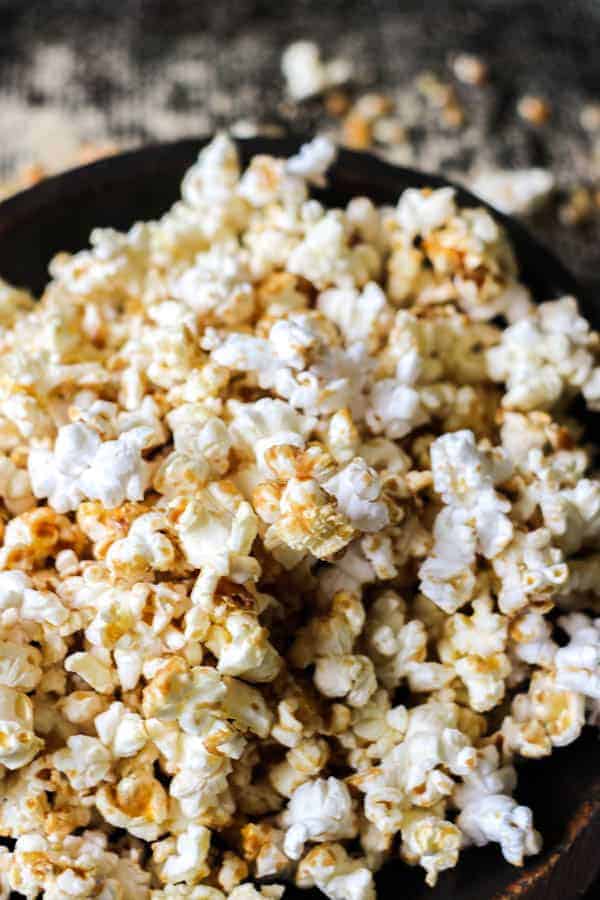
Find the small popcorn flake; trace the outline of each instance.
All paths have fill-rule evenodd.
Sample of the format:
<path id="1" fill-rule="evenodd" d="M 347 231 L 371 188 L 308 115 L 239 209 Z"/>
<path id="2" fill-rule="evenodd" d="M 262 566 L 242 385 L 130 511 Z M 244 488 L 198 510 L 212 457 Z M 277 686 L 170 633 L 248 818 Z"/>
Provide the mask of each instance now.
<path id="1" fill-rule="evenodd" d="M 325 184 L 337 147 L 320 134 L 287 160 L 256 156 L 242 171 L 235 143 L 222 133 L 204 148 L 182 182 L 181 199 L 156 222 L 135 224 L 127 233 L 98 228 L 88 249 L 53 259 L 50 282 L 39 302 L 0 280 L 0 768 L 4 775 L 0 822 L 0 895 L 137 900 L 281 900 L 285 883 L 320 891 L 331 900 L 376 900 L 376 870 L 395 857 L 420 867 L 429 886 L 456 864 L 464 847 L 496 843 L 507 862 L 519 866 L 542 846 L 532 810 L 516 801 L 517 758 L 542 759 L 600 722 L 600 620 L 592 615 L 600 589 L 600 482 L 571 410 L 573 402 L 600 410 L 600 339 L 569 296 L 533 304 L 504 229 L 485 209 L 462 207 L 453 188 L 408 188 L 387 207 L 357 195 L 341 208 L 326 208 L 310 191 Z M 323 91 L 354 146 L 399 144 L 405 133 L 388 97 L 368 92 L 351 106 L 341 88 L 352 68 L 340 60 L 324 61 L 311 41 L 287 49 L 283 67 L 295 100 Z M 498 206 L 525 214 L 544 200 L 554 185 L 548 171 L 484 172 L 480 190 Z M 453 86 L 426 72 L 418 84 L 431 113 L 453 128 L 463 117 Z M 452 64 L 458 81 L 481 84 L 482 62 L 463 53 Z"/>
<path id="2" fill-rule="evenodd" d="M 488 68 L 484 60 L 474 54 L 462 53 L 453 58 L 452 69 L 455 76 L 458 80 L 465 84 L 479 86 L 485 83 L 488 77 Z"/>
<path id="3" fill-rule="evenodd" d="M 540 126 L 546 124 L 550 119 L 552 112 L 551 106 L 547 100 L 539 96 L 533 95 L 525 95 L 518 100 L 517 111 L 520 117 L 524 120 L 535 126 Z"/>

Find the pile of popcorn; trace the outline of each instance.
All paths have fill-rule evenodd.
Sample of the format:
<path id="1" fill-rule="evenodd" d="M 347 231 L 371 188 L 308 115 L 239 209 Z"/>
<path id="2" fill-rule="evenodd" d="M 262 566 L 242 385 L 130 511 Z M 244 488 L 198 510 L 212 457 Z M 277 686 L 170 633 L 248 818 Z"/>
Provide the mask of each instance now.
<path id="1" fill-rule="evenodd" d="M 577 739 L 585 723 L 600 721 L 600 480 L 590 474 L 590 455 L 568 405 L 580 394 L 591 409 L 600 409 L 600 342 L 569 296 L 534 307 L 502 229 L 484 209 L 458 209 L 452 189 L 405 191 L 394 206 L 379 208 L 363 196 L 330 210 L 309 195 L 336 157 L 333 145 L 320 136 L 287 161 L 258 155 L 242 173 L 234 143 L 222 134 L 204 149 L 182 182 L 182 197 L 160 221 L 136 224 L 128 233 L 94 230 L 89 251 L 56 256 L 41 302 L 4 283 L 0 285 L 0 835 L 0 896 L 136 900 L 278 900 L 287 884 L 318 888 L 332 900 L 374 900 L 374 872 L 391 859 L 423 867 L 429 885 L 457 862 L 461 848 L 493 842 L 515 866 L 541 848 L 531 810 L 514 799 L 517 759 L 543 757 Z"/>

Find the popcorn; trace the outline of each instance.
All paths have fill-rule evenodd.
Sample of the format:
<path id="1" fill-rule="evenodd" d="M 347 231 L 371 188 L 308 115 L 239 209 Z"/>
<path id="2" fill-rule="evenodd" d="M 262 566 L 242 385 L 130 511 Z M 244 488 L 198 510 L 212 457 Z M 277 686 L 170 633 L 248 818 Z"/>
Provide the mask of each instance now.
<path id="1" fill-rule="evenodd" d="M 399 686 L 405 677 L 411 686 L 423 690 L 425 682 L 435 673 L 442 679 L 442 683 L 451 679 L 452 673 L 435 663 L 427 663 L 427 632 L 422 622 L 417 619 L 406 621 L 406 603 L 394 592 L 390 590 L 381 594 L 370 607 L 365 628 L 365 634 L 370 657 L 374 663 L 378 679 L 389 691 Z"/>
<path id="2" fill-rule="evenodd" d="M 25 691 L 31 691 L 37 686 L 42 676 L 41 661 L 41 655 L 37 648 L 30 646 L 22 646 L 9 641 L 0 641 L 0 685 L 16 689 L 21 689 Z"/>
<path id="3" fill-rule="evenodd" d="M 291 273 L 305 277 L 321 291 L 329 286 L 362 288 L 379 270 L 379 254 L 371 246 L 364 244 L 350 245 L 348 232 L 342 215 L 337 211 L 328 211 L 316 222 L 308 227 L 303 241 L 293 249 L 288 259 L 288 269 Z"/>
<path id="4" fill-rule="evenodd" d="M 298 175 L 314 185 L 325 186 L 325 173 L 334 161 L 337 153 L 336 148 L 330 140 L 324 137 L 317 137 L 306 144 L 302 145 L 298 153 L 287 160 L 286 170 L 293 175 Z"/>
<path id="5" fill-rule="evenodd" d="M 541 836 L 533 829 L 531 809 L 518 805 L 516 801 L 504 791 L 513 791 L 516 781 L 516 773 L 512 766 L 498 767 L 498 753 L 495 747 L 489 746 L 482 751 L 482 757 L 476 771 L 465 776 L 464 784 L 455 791 L 454 800 L 461 811 L 456 823 L 461 830 L 464 844 L 482 846 L 492 841 L 499 843 L 505 859 L 514 865 L 523 866 L 524 856 L 538 853 L 541 848 Z"/>
<path id="6" fill-rule="evenodd" d="M 318 46 L 310 41 L 298 41 L 289 45 L 284 51 L 281 64 L 288 91 L 292 99 L 300 101 L 321 92 L 325 89 L 346 82 L 352 75 L 352 65 L 344 59 L 335 59 L 326 63 L 322 62 Z"/>
<path id="7" fill-rule="evenodd" d="M 296 788 L 318 774 L 326 765 L 329 755 L 329 750 L 326 742 L 313 739 L 309 739 L 298 743 L 287 753 L 285 761 L 275 766 L 270 773 L 270 781 L 278 792 L 284 796 L 290 797 Z"/>
<path id="8" fill-rule="evenodd" d="M 143 749 L 148 739 L 146 728 L 143 719 L 137 714 L 127 709 L 122 702 L 114 702 L 103 712 L 96 716 L 94 724 L 102 743 L 110 749 L 111 755 L 115 758 L 135 756 L 139 751 Z"/>
<path id="9" fill-rule="evenodd" d="M 355 290 L 334 288 L 321 292 L 318 298 L 318 309 L 336 324 L 342 333 L 346 343 L 364 342 L 371 351 L 376 350 L 391 324 L 392 312 L 384 293 L 376 282 L 368 282 L 360 293 Z"/>
<path id="10" fill-rule="evenodd" d="M 191 823 L 184 832 L 178 835 L 177 839 L 171 837 L 153 844 L 153 862 L 158 867 L 160 880 L 166 883 L 178 883 L 193 884 L 199 882 L 209 874 L 210 869 L 207 863 L 207 858 L 210 846 L 211 830 L 201 825 Z"/>
<path id="11" fill-rule="evenodd" d="M 585 723 L 585 697 L 572 691 L 560 689 L 554 676 L 539 670 L 534 673 L 527 694 L 522 693 L 515 696 L 511 709 L 511 715 L 507 716 L 502 724 L 502 734 L 509 748 L 528 758 L 539 758 L 550 754 L 553 747 L 565 746 L 573 742 L 579 735 Z"/>
<path id="12" fill-rule="evenodd" d="M 505 408 L 523 410 L 551 410 L 564 395 L 572 395 L 579 392 L 589 396 L 590 407 L 595 409 L 595 394 L 591 387 L 597 380 L 594 352 L 598 341 L 594 332 L 590 332 L 588 323 L 578 314 L 576 300 L 570 296 L 558 300 L 541 304 L 531 315 L 506 329 L 498 346 L 490 349 L 487 356 L 490 375 L 493 380 L 505 382 L 507 390 L 502 402 Z"/>
<path id="13" fill-rule="evenodd" d="M 348 654 L 341 656 L 322 657 L 317 660 L 314 676 L 315 685 L 321 693 L 328 697 L 345 697 L 349 705 L 359 707 L 364 705 L 376 688 L 377 684 L 372 662 L 368 657 Z"/>
<path id="14" fill-rule="evenodd" d="M 350 794 L 346 786 L 336 778 L 330 777 L 307 782 L 296 789 L 292 795 L 288 806 L 281 817 L 281 824 L 287 828 L 284 844 L 285 853 L 292 859 L 299 859 L 304 845 L 307 841 L 320 842 L 355 836 L 356 826 Z"/>
<path id="15" fill-rule="evenodd" d="M 600 408 L 600 340 L 568 297 L 534 306 L 503 229 L 485 209 L 461 209 L 453 190 L 406 190 L 392 209 L 358 196 L 337 210 L 310 196 L 311 186 L 323 187 L 336 150 L 324 136 L 313 139 L 288 160 L 259 155 L 242 171 L 233 140 L 220 134 L 203 149 L 182 182 L 181 200 L 157 221 L 92 233 L 90 250 L 57 256 L 40 302 L 0 283 L 0 776 L 4 776 L 0 828 L 12 848 L 0 848 L 0 893 L 54 898 L 97 897 L 118 900 L 278 900 L 285 889 L 273 880 L 319 890 L 333 900 L 375 900 L 374 873 L 395 855 L 424 869 L 428 884 L 456 863 L 463 847 L 494 842 L 515 866 L 541 848 L 530 810 L 517 802 L 513 755 L 539 759 L 576 740 L 585 725 L 600 722 L 600 482 L 570 405 L 581 394 L 590 409 Z M 302 42 L 287 51 L 285 65 L 297 98 L 347 76 L 319 58 L 317 48 Z"/>
<path id="16" fill-rule="evenodd" d="M 78 791 L 83 791 L 94 787 L 106 779 L 111 767 L 111 753 L 98 739 L 81 735 L 74 735 L 67 740 L 67 749 L 53 753 L 53 761 L 56 768 L 66 774 L 73 788 Z"/>
<path id="17" fill-rule="evenodd" d="M 481 597 L 473 601 L 473 613 L 470 617 L 459 613 L 447 620 L 445 637 L 438 645 L 440 657 L 443 662 L 452 665 L 468 690 L 471 709 L 480 712 L 484 712 L 496 706 L 503 698 L 505 691 L 505 680 L 511 672 L 511 666 L 505 652 L 508 628 L 505 618 L 492 612 L 492 604 L 488 598 Z"/>
<path id="18" fill-rule="evenodd" d="M 426 871 L 426 883 L 432 887 L 437 883 L 439 873 L 456 865 L 460 846 L 460 831 L 455 825 L 435 815 L 422 811 L 411 813 L 402 829 L 402 839 L 401 854 L 403 859 L 410 864 L 419 863 Z"/>
<path id="19" fill-rule="evenodd" d="M 333 843 L 314 848 L 299 862 L 296 882 L 299 887 L 305 888 L 315 886 L 332 900 L 375 900 L 376 894 L 371 872 L 363 860 L 350 858 L 341 844 Z"/>
<path id="20" fill-rule="evenodd" d="M 265 536 L 265 546 L 269 549 L 275 550 L 281 545 L 302 554 L 307 551 L 319 558 L 325 558 L 331 556 L 344 547 L 354 535 L 354 530 L 349 520 L 338 510 L 336 504 L 327 500 L 327 495 L 314 479 L 301 479 L 291 478 L 279 496 L 279 508 L 276 513 L 276 519 L 269 527 Z"/>
<path id="21" fill-rule="evenodd" d="M 10 687 L 0 686 L 0 763 L 12 771 L 28 764 L 44 745 L 44 741 L 37 736 L 34 731 L 34 707 L 29 697 L 25 694 Z"/>
<path id="22" fill-rule="evenodd" d="M 150 771 L 134 771 L 123 777 L 114 785 L 103 784 L 95 795 L 95 802 L 99 812 L 110 825 L 117 828 L 124 828 L 136 837 L 149 841 L 155 841 L 165 829 L 164 825 L 168 815 L 167 795 L 161 784 L 152 775 Z"/>
<path id="23" fill-rule="evenodd" d="M 557 649 L 554 659 L 556 670 L 556 683 L 559 688 L 576 691 L 595 700 L 600 700 L 600 619 L 593 620 L 581 612 L 558 618 L 558 624 L 570 637 L 569 645 Z"/>
<path id="24" fill-rule="evenodd" d="M 411 237 L 417 234 L 426 235 L 445 224 L 455 214 L 455 192 L 453 188 L 442 188 L 432 191 L 428 191 L 409 188 L 403 192 L 397 206 L 396 213 L 399 224 Z"/>
<path id="25" fill-rule="evenodd" d="M 0 496 L 10 514 L 17 515 L 32 507 L 35 502 L 31 491 L 30 480 L 27 472 L 23 468 L 18 468 L 8 456 L 0 453 Z"/>
<path id="26" fill-rule="evenodd" d="M 505 171 L 495 170 L 480 173 L 471 183 L 471 189 L 479 196 L 502 212 L 509 214 L 528 215 L 543 205 L 547 201 L 555 186 L 555 180 L 553 175 L 549 170 L 538 168 Z"/>
<path id="27" fill-rule="evenodd" d="M 126 500 L 141 500 L 150 478 L 150 468 L 140 455 L 150 435 L 150 430 L 144 426 L 127 432 L 114 441 L 102 442 L 96 432 L 81 424 L 65 425 L 59 431 L 53 453 L 45 449 L 33 449 L 29 456 L 29 472 L 34 496 L 48 498 L 51 506 L 58 512 L 66 512 L 76 508 L 86 497 L 99 500 L 107 507 L 117 507 Z"/>
<path id="28" fill-rule="evenodd" d="M 379 531 L 389 523 L 389 514 L 385 503 L 379 499 L 381 492 L 381 485 L 376 472 L 372 469 L 358 456 L 351 463 L 337 474 L 323 483 L 325 490 L 337 498 L 339 508 L 356 530 L 375 532 Z"/>
<path id="29" fill-rule="evenodd" d="M 557 547 L 552 546 L 550 533 L 547 529 L 541 528 L 527 533 L 519 532 L 505 551 L 497 556 L 494 561 L 494 570 L 501 580 L 502 586 L 499 592 L 499 607 L 504 614 L 512 614 L 526 605 L 529 598 L 537 603 L 546 604 L 566 581 L 568 576 L 568 569 L 561 552 Z"/>
<path id="30" fill-rule="evenodd" d="M 115 688 L 117 682 L 116 673 L 111 669 L 109 653 L 104 652 L 94 653 L 85 651 L 74 653 L 65 659 L 65 667 L 66 671 L 75 673 L 95 690 L 102 694 L 111 694 Z"/>
<path id="31" fill-rule="evenodd" d="M 175 567 L 176 549 L 164 532 L 168 529 L 168 523 L 165 516 L 158 513 L 147 513 L 134 520 L 129 530 L 127 537 L 116 541 L 110 546 L 106 558 L 109 568 L 119 575 L 142 578 L 151 570 L 166 571 Z"/>

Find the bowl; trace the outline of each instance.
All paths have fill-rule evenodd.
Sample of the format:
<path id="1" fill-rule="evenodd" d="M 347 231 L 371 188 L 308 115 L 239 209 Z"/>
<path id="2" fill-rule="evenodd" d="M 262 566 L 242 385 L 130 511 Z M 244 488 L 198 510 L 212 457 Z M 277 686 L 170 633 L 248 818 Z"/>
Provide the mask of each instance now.
<path id="1" fill-rule="evenodd" d="M 533 808 L 536 825 L 544 837 L 544 850 L 519 870 L 504 861 L 496 845 L 464 851 L 456 868 L 443 873 L 434 889 L 425 886 L 422 869 L 414 869 L 401 862 L 391 862 L 377 874 L 377 894 L 381 900 L 399 896 L 419 900 L 571 900 L 590 886 L 600 870 L 600 777 L 598 737 L 587 728 L 578 741 L 543 760 L 519 765 L 518 800 Z M 52 255 L 61 250 L 77 251 L 87 245 L 90 231 L 98 226 L 126 229 L 136 221 L 157 218 L 176 200 L 182 176 L 209 138 L 181 140 L 128 152 L 52 177 L 0 204 L 0 277 L 39 294 L 48 280 L 47 267 Z M 360 193 L 379 203 L 393 203 L 407 186 L 448 186 L 446 178 L 390 165 L 368 154 L 342 150 L 329 172 L 328 187 L 313 193 L 327 205 L 341 205 Z M 494 210 L 463 188 L 456 188 L 459 205 L 485 205 L 508 231 L 519 261 L 521 276 L 539 302 L 569 293 L 578 297 L 584 313 L 597 328 L 600 323 L 600 306 L 583 296 L 574 278 L 551 252 L 537 243 L 520 223 Z M 255 138 L 236 141 L 243 165 L 255 154 L 289 155 L 296 152 L 303 139 L 294 137 L 281 139 Z M 291 887 L 285 896 L 305 900 L 323 896 L 317 891 L 300 891 Z"/>

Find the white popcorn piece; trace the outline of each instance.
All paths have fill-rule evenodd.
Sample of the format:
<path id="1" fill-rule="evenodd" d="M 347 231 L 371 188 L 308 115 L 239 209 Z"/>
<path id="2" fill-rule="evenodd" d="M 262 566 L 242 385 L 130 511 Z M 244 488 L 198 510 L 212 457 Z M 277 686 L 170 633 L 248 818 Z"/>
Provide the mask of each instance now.
<path id="1" fill-rule="evenodd" d="M 153 844 L 153 855 L 154 863 L 158 868 L 161 881 L 173 884 L 179 883 L 194 884 L 206 877 L 210 871 L 207 858 L 209 853 L 211 833 L 209 829 L 201 825 L 190 823 L 186 830 L 175 838 L 171 837 Z"/>
<path id="2" fill-rule="evenodd" d="M 141 716 L 129 710 L 120 702 L 114 702 L 93 720 L 101 742 L 110 749 L 111 754 L 114 758 L 129 757 L 136 755 L 146 744 L 148 737 L 145 725 Z"/>
<path id="3" fill-rule="evenodd" d="M 357 828 L 350 795 L 347 787 L 335 777 L 306 782 L 295 790 L 281 818 L 281 824 L 287 829 L 284 844 L 285 853 L 292 859 L 300 859 L 305 842 L 309 841 L 314 842 L 333 841 L 337 839 L 355 836 Z"/>
<path id="4" fill-rule="evenodd" d="M 426 881 L 431 887 L 435 886 L 440 872 L 455 866 L 458 858 L 461 838 L 461 833 L 456 825 L 426 811 L 409 813 L 402 828 L 402 839 L 401 854 L 403 859 L 409 863 L 422 865 L 426 872 Z"/>
<path id="5" fill-rule="evenodd" d="M 489 746 L 482 750 L 477 767 L 474 771 L 464 776 L 464 784 L 458 787 L 452 799 L 461 811 L 456 823 L 462 831 L 464 844 L 482 846 L 490 842 L 499 842 L 504 858 L 514 865 L 523 866 L 524 856 L 538 853 L 541 848 L 541 836 L 533 829 L 531 809 L 521 806 L 510 796 L 516 784 L 516 772 L 511 765 L 499 767 L 499 754 L 495 747 Z"/>
<path id="6" fill-rule="evenodd" d="M 432 471 L 435 489 L 449 505 L 462 506 L 471 512 L 475 521 L 479 545 L 477 549 L 489 558 L 496 556 L 509 542 L 512 536 L 512 526 L 507 514 L 510 510 L 510 503 L 493 490 L 495 485 L 504 481 L 511 475 L 511 464 L 502 451 L 493 456 L 484 454 L 477 449 L 472 431 L 459 431 L 439 437 L 431 446 Z"/>
<path id="7" fill-rule="evenodd" d="M 165 830 L 164 825 L 168 815 L 167 795 L 163 787 L 149 772 L 135 771 L 120 779 L 116 785 L 103 784 L 95 795 L 95 802 L 99 812 L 108 823 L 114 827 L 127 829 L 132 835 L 147 841 L 155 841 Z"/>
<path id="8" fill-rule="evenodd" d="M 141 451 L 150 435 L 150 430 L 144 426 L 125 433 L 116 440 L 102 443 L 97 433 L 84 424 L 65 425 L 59 431 L 53 454 L 45 449 L 33 449 L 29 456 L 29 474 L 35 496 L 49 499 L 50 505 L 58 512 L 64 512 L 74 509 L 86 498 L 98 499 L 108 507 L 117 507 L 126 500 L 142 500 L 150 478 L 150 467 L 141 456 Z"/>
<path id="9" fill-rule="evenodd" d="M 600 619 L 593 620 L 583 613 L 573 613 L 558 619 L 558 624 L 571 637 L 568 645 L 557 649 L 554 659 L 556 670 L 556 683 L 559 688 L 578 692 L 594 700 L 600 700 Z"/>
<path id="10" fill-rule="evenodd" d="M 328 745 L 323 741 L 312 739 L 297 742 L 287 753 L 285 760 L 272 768 L 269 775 L 269 779 L 277 791 L 284 796 L 290 797 L 299 785 L 318 775 L 327 763 L 329 756 Z"/>
<path id="11" fill-rule="evenodd" d="M 5 686 L 0 686 L 0 764 L 11 770 L 17 769 L 28 764 L 41 749 L 44 745 L 44 741 L 35 734 L 34 727 L 34 709 L 30 698 L 24 693 Z"/>
<path id="12" fill-rule="evenodd" d="M 454 214 L 456 209 L 454 189 L 449 187 L 430 191 L 426 191 L 409 188 L 403 192 L 398 203 L 396 213 L 400 225 L 411 237 L 418 234 L 425 235 L 445 224 Z"/>
<path id="13" fill-rule="evenodd" d="M 528 215 L 545 204 L 555 187 L 555 178 L 549 170 L 540 168 L 511 170 L 495 170 L 482 172 L 471 181 L 470 187 L 476 194 L 502 212 L 509 214 Z"/>
<path id="14" fill-rule="evenodd" d="M 463 808 L 457 820 L 458 825 L 468 842 L 480 847 L 491 841 L 499 842 L 504 858 L 517 867 L 523 865 L 524 856 L 538 853 L 541 848 L 541 837 L 533 828 L 531 810 L 527 807 L 518 805 L 512 797 L 491 794 L 472 801 Z"/>
<path id="15" fill-rule="evenodd" d="M 389 523 L 389 514 L 385 502 L 380 499 L 381 491 L 381 484 L 376 472 L 358 456 L 351 463 L 334 476 L 323 483 L 325 490 L 336 497 L 340 509 L 357 531 L 378 532 Z"/>
<path id="16" fill-rule="evenodd" d="M 376 894 L 372 874 L 364 860 L 350 858 L 341 844 L 333 843 L 313 848 L 299 863 L 296 878 L 297 885 L 302 888 L 316 887 L 332 900 L 375 900 Z"/>
<path id="17" fill-rule="evenodd" d="M 526 757 L 539 758 L 550 754 L 553 747 L 565 746 L 573 742 L 579 735 L 585 723 L 585 697 L 573 691 L 561 689 L 552 674 L 537 669 L 532 677 L 528 692 L 518 694 L 514 697 L 511 708 L 511 715 L 504 718 L 501 731 L 509 748 Z"/>
<path id="18" fill-rule="evenodd" d="M 81 791 L 93 788 L 106 779 L 110 771 L 112 758 L 111 752 L 102 742 L 95 738 L 82 735 L 74 735 L 67 740 L 67 749 L 56 751 L 53 755 L 54 764 L 58 770 L 64 772 L 75 790 Z"/>
<path id="19" fill-rule="evenodd" d="M 0 497 L 11 515 L 17 515 L 35 505 L 28 473 L 25 469 L 17 467 L 9 457 L 0 452 Z"/>
<path id="20" fill-rule="evenodd" d="M 204 491 L 189 499 L 185 498 L 183 509 L 177 499 L 172 503 L 176 516 L 174 529 L 187 561 L 196 568 L 206 566 L 220 575 L 237 575 L 242 581 L 257 575 L 259 567 L 249 556 L 257 531 L 257 519 L 250 505 L 228 488 L 226 484 L 220 488 L 218 484 L 213 483 Z"/>
<path id="21" fill-rule="evenodd" d="M 562 552 L 551 544 L 551 536 L 549 530 L 542 528 L 526 533 L 518 532 L 509 546 L 493 560 L 494 571 L 501 580 L 501 588 L 499 592 L 499 609 L 506 614 L 511 614 L 525 607 L 530 597 L 540 602 L 545 602 L 554 596 L 567 581 L 568 571 Z"/>
<path id="22" fill-rule="evenodd" d="M 504 617 L 493 612 L 491 601 L 482 597 L 473 601 L 473 614 L 469 616 L 458 613 L 447 620 L 444 639 L 438 643 L 440 659 L 445 663 L 452 666 L 467 688 L 471 708 L 478 712 L 484 712 L 494 707 L 503 699 L 505 691 L 505 681 L 511 671 L 511 665 L 505 652 L 507 640 L 508 626 Z"/>
<path id="23" fill-rule="evenodd" d="M 588 349 L 594 347 L 595 340 L 587 322 L 578 313 L 576 300 L 570 296 L 558 300 L 542 304 L 526 318 L 513 324 L 503 332 L 501 342 L 489 350 L 487 356 L 490 375 L 493 380 L 505 382 L 507 390 L 502 401 L 505 408 L 521 410 L 551 410 L 563 396 L 586 390 L 585 386 L 596 378 L 593 353 Z M 590 399 L 595 395 L 591 390 Z"/>
<path id="24" fill-rule="evenodd" d="M 392 311 L 387 301 L 385 294 L 376 282 L 368 282 L 360 292 L 350 289 L 334 288 L 321 292 L 318 298 L 318 309 L 339 327 L 346 343 L 363 342 L 372 350 L 377 349 L 377 345 L 392 324 Z"/>
<path id="25" fill-rule="evenodd" d="M 66 671 L 75 673 L 100 694 L 111 694 L 116 686 L 117 681 L 116 674 L 112 668 L 109 654 L 105 651 L 96 653 L 84 651 L 74 653 L 65 659 L 65 667 Z"/>
<path id="26" fill-rule="evenodd" d="M 352 66 L 350 62 L 340 58 L 332 60 L 326 63 L 322 61 L 319 47 L 312 41 L 303 40 L 294 42 L 287 47 L 282 55 L 281 66 L 286 82 L 287 91 L 292 99 L 300 101 L 319 93 L 328 88 L 342 83 L 348 80 L 352 74 Z"/>
<path id="27" fill-rule="evenodd" d="M 374 664 L 378 679 L 389 691 L 398 687 L 405 677 L 413 690 L 428 691 L 441 687 L 453 678 L 454 674 L 448 666 L 426 661 L 428 637 L 424 624 L 416 618 L 407 622 L 405 602 L 393 591 L 389 590 L 381 594 L 370 606 L 364 633 L 366 638 L 370 657 Z"/>
<path id="28" fill-rule="evenodd" d="M 314 682 L 318 690 L 327 697 L 345 698 L 350 706 L 363 706 L 376 689 L 377 683 L 372 661 L 366 656 L 348 654 L 340 656 L 329 656 L 321 657 L 317 660 L 314 676 Z"/>
<path id="29" fill-rule="evenodd" d="M 328 211 L 315 223 L 308 226 L 304 240 L 293 249 L 288 259 L 287 268 L 291 273 L 305 277 L 321 290 L 331 286 L 346 287 L 363 287 L 377 273 L 379 266 L 379 255 L 371 246 L 358 244 L 354 247 L 350 245 L 347 224 L 339 211 Z"/>
<path id="30" fill-rule="evenodd" d="M 126 537 L 111 544 L 106 557 L 109 568 L 117 574 L 132 575 L 142 578 L 149 570 L 166 571 L 174 567 L 176 551 L 174 546 L 164 532 L 169 528 L 165 515 L 158 513 L 150 512 L 140 516 L 133 521 Z"/>
<path id="31" fill-rule="evenodd" d="M 476 583 L 474 568 L 476 555 L 477 537 L 472 526 L 472 518 L 466 510 L 450 506 L 444 509 L 437 516 L 434 527 L 434 543 L 431 555 L 426 559 L 419 571 L 422 592 L 445 612 L 450 614 L 455 612 L 472 598 Z"/>
<path id="32" fill-rule="evenodd" d="M 301 146 L 299 152 L 287 160 L 286 169 L 290 174 L 299 176 L 311 183 L 318 186 L 325 186 L 325 176 L 327 170 L 333 163 L 337 154 L 336 146 L 327 137 L 319 136 Z"/>
<path id="33" fill-rule="evenodd" d="M 22 646 L 13 642 L 0 640 L 0 685 L 27 692 L 33 690 L 38 684 L 42 676 L 41 659 L 41 653 L 37 648 L 29 645 Z"/>

